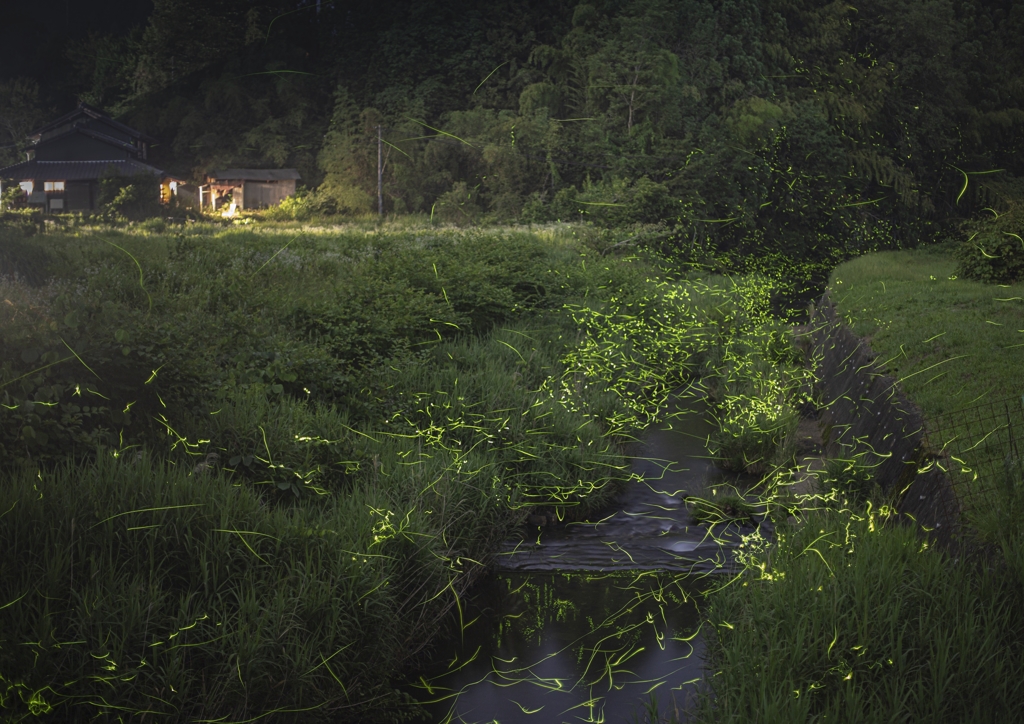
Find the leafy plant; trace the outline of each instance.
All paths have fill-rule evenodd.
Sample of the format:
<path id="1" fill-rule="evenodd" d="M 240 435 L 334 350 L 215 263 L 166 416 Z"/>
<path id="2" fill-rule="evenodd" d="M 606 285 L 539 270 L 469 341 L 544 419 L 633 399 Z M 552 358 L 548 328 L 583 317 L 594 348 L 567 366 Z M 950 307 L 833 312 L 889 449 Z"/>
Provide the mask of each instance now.
<path id="1" fill-rule="evenodd" d="M 955 561 L 923 540 L 911 526 L 894 524 L 892 510 L 882 507 L 863 514 L 846 509 L 816 511 L 801 524 L 778 527 L 773 541 L 746 541 L 743 574 L 707 595 L 709 687 L 693 720 L 710 723 L 758 718 L 765 721 L 889 722 L 894 717 L 947 721 L 1012 720 L 1022 715 L 1021 681 L 1011 673 L 1020 670 L 1020 585 L 997 572 Z M 920 651 L 929 651 L 929 666 L 921 666 Z"/>
<path id="2" fill-rule="evenodd" d="M 748 525 L 756 525 L 756 516 L 761 510 L 757 505 L 748 501 L 741 495 L 735 493 L 731 494 L 716 495 L 712 498 L 688 497 L 685 501 L 689 508 L 694 520 L 698 523 L 711 526 L 725 523 L 736 522 Z"/>
<path id="3" fill-rule="evenodd" d="M 139 220 L 159 214 L 161 210 L 159 195 L 159 178 L 145 171 L 129 176 L 121 175 L 113 166 L 99 178 L 99 191 L 97 202 L 100 217 L 109 221 L 122 219 Z"/>
<path id="4" fill-rule="evenodd" d="M 1014 210 L 1003 215 L 994 221 L 980 224 L 959 247 L 956 254 L 958 261 L 957 274 L 962 277 L 992 284 L 1009 284 L 1024 280 L 1024 211 Z"/>

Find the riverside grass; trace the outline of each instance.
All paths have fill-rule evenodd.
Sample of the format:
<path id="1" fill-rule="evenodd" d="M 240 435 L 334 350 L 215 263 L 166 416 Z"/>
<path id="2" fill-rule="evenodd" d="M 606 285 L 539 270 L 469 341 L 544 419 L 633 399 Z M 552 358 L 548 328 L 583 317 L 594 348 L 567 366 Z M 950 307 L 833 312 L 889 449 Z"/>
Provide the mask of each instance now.
<path id="1" fill-rule="evenodd" d="M 989 401 L 1024 394 L 1024 284 L 998 285 L 956 278 L 957 261 L 948 248 L 872 254 L 839 266 L 834 272 L 829 288 L 837 309 L 855 333 L 866 337 L 885 369 L 922 410 L 927 426 L 939 416 Z M 1003 538 L 1002 524 L 989 520 L 993 508 L 1004 502 L 998 494 L 985 505 L 972 493 L 1000 489 L 1005 472 L 1002 460 L 992 463 L 972 461 L 968 452 L 966 464 L 977 471 L 968 491 L 965 515 L 984 541 L 991 542 Z"/>
<path id="2" fill-rule="evenodd" d="M 800 524 L 780 524 L 773 544 L 752 535 L 745 544 L 744 569 L 736 578 L 708 593 L 705 614 L 710 633 L 707 689 L 692 719 L 703 722 L 1004 722 L 1024 719 L 1024 626 L 1018 613 L 1024 603 L 1024 526 L 1021 515 L 1024 487 L 1018 468 L 1010 464 L 998 481 L 992 509 L 971 514 L 972 531 L 995 552 L 982 565 L 929 547 L 912 526 L 900 524 L 894 511 L 870 497 L 879 493 L 860 469 L 835 462 L 829 466 L 816 494 L 805 497 Z M 955 261 L 941 249 L 870 254 L 837 267 L 829 289 L 840 313 L 856 333 L 864 335 L 927 418 L 1019 388 L 1021 286 L 1001 287 L 955 279 Z"/>
<path id="3" fill-rule="evenodd" d="M 1024 389 L 1020 373 L 1024 350 L 1024 284 L 992 285 L 956 277 L 956 259 L 946 250 L 923 249 L 910 251 L 882 252 L 860 257 L 835 268 L 828 289 L 839 313 L 855 333 L 868 339 L 889 374 L 895 377 L 906 394 L 920 407 L 927 419 Z"/>
<path id="4" fill-rule="evenodd" d="M 13 241 L 35 254 L 23 262 L 45 275 L 3 278 L 1 395 L 5 470 L 0 488 L 0 703 L 7 718 L 191 721 L 399 720 L 416 709 L 389 683 L 426 645 L 487 561 L 494 544 L 539 506 L 565 519 L 597 510 L 629 477 L 622 446 L 656 414 L 668 392 L 691 380 L 712 347 L 749 324 L 757 296 L 749 284 L 670 283 L 640 258 L 597 257 L 564 226 L 535 231 L 222 229 L 203 227 L 166 232 L 94 230 Z"/>
<path id="5" fill-rule="evenodd" d="M 781 526 L 773 546 L 749 544 L 744 573 L 709 595 L 706 617 L 713 641 L 709 649 L 709 693 L 699 707 L 695 720 L 705 722 L 920 722 L 1018 722 L 1024 714 L 1024 680 L 1021 676 L 1024 623 L 1020 618 L 1021 580 L 992 570 L 964 565 L 927 546 L 910 526 L 897 525 L 889 509 L 824 507 L 799 526 Z"/>

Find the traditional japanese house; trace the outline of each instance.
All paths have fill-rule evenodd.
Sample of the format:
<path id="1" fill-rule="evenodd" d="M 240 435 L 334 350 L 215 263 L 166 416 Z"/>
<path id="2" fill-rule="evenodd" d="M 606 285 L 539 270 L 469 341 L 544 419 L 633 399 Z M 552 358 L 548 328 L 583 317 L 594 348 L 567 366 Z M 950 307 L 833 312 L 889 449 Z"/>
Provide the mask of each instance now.
<path id="1" fill-rule="evenodd" d="M 0 179 L 13 179 L 25 192 L 24 202 L 50 212 L 92 210 L 98 206 L 99 179 L 106 174 L 129 176 L 147 175 L 153 177 L 153 192 L 166 201 L 173 195 L 177 181 L 161 170 L 146 163 L 148 148 L 154 139 L 111 118 L 97 109 L 83 102 L 69 113 L 34 131 L 28 138 L 29 145 L 24 162 L 0 169 Z"/>

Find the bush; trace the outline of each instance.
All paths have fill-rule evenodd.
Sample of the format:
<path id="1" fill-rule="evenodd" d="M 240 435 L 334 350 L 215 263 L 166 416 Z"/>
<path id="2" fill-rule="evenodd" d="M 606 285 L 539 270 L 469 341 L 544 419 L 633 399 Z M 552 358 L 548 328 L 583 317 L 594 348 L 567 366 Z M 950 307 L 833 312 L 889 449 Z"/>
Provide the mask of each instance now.
<path id="1" fill-rule="evenodd" d="M 304 190 L 300 190 L 296 195 L 287 197 L 275 206 L 271 206 L 264 210 L 260 214 L 264 219 L 281 221 L 286 220 L 304 221 L 312 217 L 318 210 L 318 198 Z"/>
<path id="2" fill-rule="evenodd" d="M 958 261 L 957 274 L 961 277 L 994 284 L 1009 284 L 1024 280 L 1024 203 L 992 220 L 965 224 L 963 230 L 969 237 L 960 244 L 956 254 Z"/>
<path id="3" fill-rule="evenodd" d="M 99 216 L 107 221 L 130 220 L 141 220 L 161 213 L 158 179 L 151 174 L 144 172 L 125 177 L 112 168 L 100 176 L 98 200 Z"/>
<path id="4" fill-rule="evenodd" d="M 437 220 L 462 226 L 476 224 L 482 216 L 482 210 L 478 203 L 477 189 L 469 189 L 465 182 L 456 182 L 450 190 L 439 196 L 435 204 L 435 212 Z"/>
<path id="5" fill-rule="evenodd" d="M 0 194 L 0 212 L 4 212 L 9 211 L 20 205 L 24 205 L 26 198 L 25 191 L 16 183 L 9 179 L 0 179 L 0 183 L 3 187 L 3 191 Z"/>
<path id="6" fill-rule="evenodd" d="M 0 277 L 17 277 L 34 286 L 42 285 L 48 275 L 51 259 L 49 255 L 40 245 L 29 238 L 36 233 L 36 225 L 31 223 L 35 219 L 19 213 L 14 223 L 5 223 L 8 219 L 0 219 Z"/>
<path id="7" fill-rule="evenodd" d="M 816 490 L 829 505 L 839 507 L 862 506 L 870 500 L 879 497 L 879 489 L 872 468 L 863 464 L 862 455 L 847 459 L 831 458 L 826 461 L 825 469 L 818 473 Z"/>
<path id="8" fill-rule="evenodd" d="M 625 402 L 596 380 L 575 387 L 571 406 L 543 386 L 562 371 L 578 330 L 562 308 L 567 298 L 645 297 L 648 270 L 620 262 L 584 265 L 576 253 L 524 234 L 432 233 L 429 237 L 368 235 L 282 238 L 249 230 L 230 230 L 215 237 L 41 236 L 57 278 L 39 289 L 2 279 L 0 371 L 0 461 L 25 462 L 27 470 L 1 469 L 0 510 L 19 509 L 0 529 L 0 609 L 0 710 L 11 719 L 39 710 L 63 721 L 151 710 L 170 720 L 268 715 L 277 707 L 302 708 L 310 722 L 338 712 L 360 722 L 400 712 L 405 704 L 389 685 L 479 574 L 489 556 L 534 505 L 556 510 L 560 517 L 583 517 L 609 501 L 630 473 L 608 421 L 625 418 Z M 684 340 L 672 325 L 654 325 L 642 334 L 657 363 L 658 334 Z"/>
<path id="9" fill-rule="evenodd" d="M 752 277 L 742 282 L 737 291 L 740 303 L 732 310 L 720 306 L 716 311 L 722 316 L 717 326 L 724 331 L 705 363 L 705 378 L 713 408 L 711 415 L 717 426 L 710 439 L 709 448 L 717 463 L 726 470 L 760 474 L 775 466 L 789 463 L 795 449 L 794 435 L 799 419 L 796 408 L 800 401 L 802 386 L 807 387 L 809 372 L 800 367 L 797 353 L 785 326 L 764 316 L 770 298 L 762 279 Z"/>

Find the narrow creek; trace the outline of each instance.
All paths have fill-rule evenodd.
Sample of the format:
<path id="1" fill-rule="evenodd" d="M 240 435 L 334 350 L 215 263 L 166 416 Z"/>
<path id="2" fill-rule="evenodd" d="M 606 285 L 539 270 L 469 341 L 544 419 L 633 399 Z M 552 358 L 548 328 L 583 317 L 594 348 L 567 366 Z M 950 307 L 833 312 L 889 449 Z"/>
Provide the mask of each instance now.
<path id="1" fill-rule="evenodd" d="M 704 646 L 698 607 L 703 576 L 732 569 L 732 551 L 750 527 L 716 525 L 713 536 L 693 521 L 683 500 L 689 496 L 711 497 L 714 487 L 729 484 L 744 486 L 754 481 L 718 470 L 708 458 L 707 443 L 711 430 L 703 400 L 682 396 L 672 400 L 663 422 L 644 431 L 631 467 L 639 478 L 625 489 L 612 508 L 597 520 L 533 528 L 529 539 L 507 541 L 492 572 L 462 605 L 457 623 L 438 648 L 431 666 L 406 688 L 429 711 L 431 721 L 459 723 L 542 724 L 565 722 L 644 722 L 645 704 L 655 698 L 663 715 L 691 704 L 702 675 Z"/>

